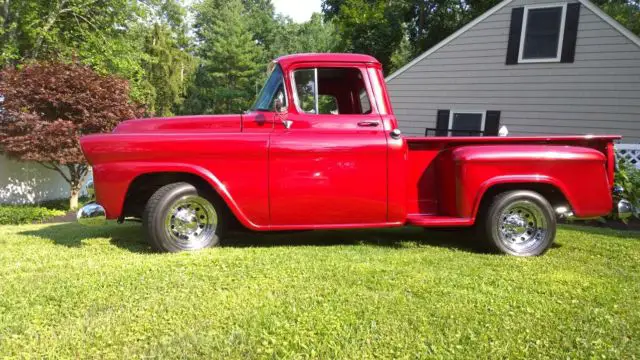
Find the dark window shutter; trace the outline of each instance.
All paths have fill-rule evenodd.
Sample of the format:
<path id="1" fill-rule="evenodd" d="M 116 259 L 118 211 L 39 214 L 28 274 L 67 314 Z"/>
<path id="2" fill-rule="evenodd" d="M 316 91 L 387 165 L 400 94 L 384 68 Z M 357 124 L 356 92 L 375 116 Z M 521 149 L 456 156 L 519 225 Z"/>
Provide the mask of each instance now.
<path id="1" fill-rule="evenodd" d="M 499 131 L 500 123 L 500 117 L 501 111 L 492 111 L 490 110 L 486 112 L 485 121 L 484 136 L 497 136 Z"/>
<path id="2" fill-rule="evenodd" d="M 509 65 L 518 64 L 518 55 L 519 51 L 521 34 L 523 19 L 524 10 L 523 6 L 518 8 L 512 8 L 510 30 L 509 35 L 507 52 L 506 59 L 506 64 Z"/>
<path id="3" fill-rule="evenodd" d="M 571 3 L 573 4 L 568 4 L 566 12 L 565 25 L 563 41 L 563 46 L 561 52 L 561 63 L 574 63 L 575 51 L 578 28 L 581 3 Z"/>
<path id="4" fill-rule="evenodd" d="M 449 119 L 450 115 L 450 110 L 438 110 L 437 112 L 436 135 L 437 136 L 448 136 Z"/>

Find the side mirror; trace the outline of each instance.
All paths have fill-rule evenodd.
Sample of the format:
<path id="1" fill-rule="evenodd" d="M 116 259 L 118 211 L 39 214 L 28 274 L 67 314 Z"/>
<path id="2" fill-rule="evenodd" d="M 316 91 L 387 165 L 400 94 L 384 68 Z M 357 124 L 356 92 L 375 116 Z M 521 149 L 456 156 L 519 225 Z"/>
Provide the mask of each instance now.
<path id="1" fill-rule="evenodd" d="M 291 127 L 293 121 L 287 120 L 288 111 L 286 106 L 284 102 L 284 95 L 281 91 L 277 96 L 274 101 L 274 111 L 276 115 L 282 122 L 285 128 L 288 129 Z"/>
<path id="2" fill-rule="evenodd" d="M 284 107 L 284 103 L 280 98 L 276 98 L 274 101 L 274 112 L 278 114 L 282 114 L 287 112 L 287 110 L 285 106 Z"/>
<path id="3" fill-rule="evenodd" d="M 274 111 L 278 114 L 282 114 L 287 112 L 286 105 L 285 107 L 284 93 L 282 92 L 278 92 L 274 101 Z"/>

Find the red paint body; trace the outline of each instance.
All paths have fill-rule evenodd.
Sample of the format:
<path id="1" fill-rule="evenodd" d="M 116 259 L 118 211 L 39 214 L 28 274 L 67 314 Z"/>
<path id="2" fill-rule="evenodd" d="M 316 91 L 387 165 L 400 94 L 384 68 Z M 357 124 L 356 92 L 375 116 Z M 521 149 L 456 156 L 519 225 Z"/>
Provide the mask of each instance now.
<path id="1" fill-rule="evenodd" d="M 360 70 L 371 102 L 371 113 L 352 115 L 322 115 L 299 113 L 293 101 L 289 101 L 287 119 L 293 122 L 288 130 L 274 112 L 254 111 L 242 115 L 200 116 L 133 120 L 124 122 L 111 134 L 92 135 L 81 138 L 82 149 L 93 167 L 97 201 L 106 209 L 108 218 L 118 218 L 124 215 L 125 196 L 133 180 L 144 174 L 173 172 L 194 174 L 207 182 L 223 199 L 237 218 L 245 227 L 255 230 L 273 230 L 399 226 L 409 223 L 421 226 L 469 226 L 473 224 L 484 194 L 494 186 L 548 184 L 562 193 L 577 217 L 588 217 L 608 214 L 612 209 L 613 161 L 612 141 L 619 136 L 513 137 L 470 137 L 394 138 L 389 134 L 397 127 L 378 61 L 368 56 L 349 54 L 307 54 L 281 57 L 278 62 L 282 69 L 288 99 L 294 99 L 291 83 L 292 71 L 301 68 L 347 68 Z M 363 127 L 359 124 L 366 121 L 378 126 Z"/>

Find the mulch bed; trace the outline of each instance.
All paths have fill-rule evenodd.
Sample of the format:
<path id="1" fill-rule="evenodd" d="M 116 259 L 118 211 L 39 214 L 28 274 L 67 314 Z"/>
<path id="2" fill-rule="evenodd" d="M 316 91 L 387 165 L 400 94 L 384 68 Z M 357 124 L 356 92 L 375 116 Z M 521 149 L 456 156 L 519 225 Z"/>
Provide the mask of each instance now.
<path id="1" fill-rule="evenodd" d="M 569 222 L 565 220 L 559 220 L 559 223 L 590 226 L 601 228 L 608 228 L 618 230 L 625 230 L 640 231 L 640 220 L 633 218 L 626 224 L 620 221 L 607 219 L 603 222 L 597 220 L 579 221 L 573 221 Z"/>
<path id="2" fill-rule="evenodd" d="M 75 222 L 76 220 L 76 211 L 69 211 L 64 215 L 58 216 L 42 221 L 34 222 L 37 223 L 41 223 L 45 224 L 54 223 L 62 223 Z"/>

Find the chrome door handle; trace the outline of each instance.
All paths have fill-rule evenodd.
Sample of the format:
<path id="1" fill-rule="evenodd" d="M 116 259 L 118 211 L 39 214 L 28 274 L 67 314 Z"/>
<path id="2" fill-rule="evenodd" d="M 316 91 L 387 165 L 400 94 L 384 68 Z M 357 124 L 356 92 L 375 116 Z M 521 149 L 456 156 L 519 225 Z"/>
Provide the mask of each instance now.
<path id="1" fill-rule="evenodd" d="M 357 123 L 357 125 L 361 127 L 375 127 L 379 125 L 380 124 L 376 121 L 362 121 Z"/>

